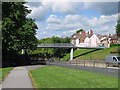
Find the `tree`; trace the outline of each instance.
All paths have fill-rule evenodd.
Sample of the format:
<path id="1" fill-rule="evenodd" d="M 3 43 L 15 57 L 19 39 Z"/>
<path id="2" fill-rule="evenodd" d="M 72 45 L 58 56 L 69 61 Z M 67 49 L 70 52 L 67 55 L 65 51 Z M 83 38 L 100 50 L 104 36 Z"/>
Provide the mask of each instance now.
<path id="1" fill-rule="evenodd" d="M 77 33 L 84 31 L 82 30 L 84 29 L 80 29 L 75 32 Z"/>
<path id="2" fill-rule="evenodd" d="M 26 2 L 2 2 L 2 44 L 3 56 L 4 56 L 3 58 L 11 55 L 12 53 L 14 56 L 15 52 L 17 54 L 21 49 L 22 48 L 33 49 L 37 44 L 37 38 L 35 37 L 37 26 L 34 22 L 36 22 L 32 19 L 27 17 L 28 14 L 30 14 L 31 10 L 28 10 L 26 6 L 23 4 L 26 4 Z"/>
<path id="3" fill-rule="evenodd" d="M 70 51 L 70 49 L 69 48 L 65 49 L 67 48 L 43 48 L 39 49 L 33 50 L 32 49 L 31 54 L 40 54 L 44 57 L 50 58 L 51 57 L 56 57 L 56 58 L 64 56 L 64 54 L 71 52 Z M 70 43 L 70 38 L 69 37 L 63 38 L 61 38 L 53 36 L 52 38 L 46 38 L 39 40 L 39 44 L 44 43 L 48 43 L 46 44 L 50 43 L 48 44 L 53 43 Z"/>
<path id="4" fill-rule="evenodd" d="M 117 23 L 116 28 L 116 32 L 119 38 L 120 36 L 120 20 L 118 20 Z"/>

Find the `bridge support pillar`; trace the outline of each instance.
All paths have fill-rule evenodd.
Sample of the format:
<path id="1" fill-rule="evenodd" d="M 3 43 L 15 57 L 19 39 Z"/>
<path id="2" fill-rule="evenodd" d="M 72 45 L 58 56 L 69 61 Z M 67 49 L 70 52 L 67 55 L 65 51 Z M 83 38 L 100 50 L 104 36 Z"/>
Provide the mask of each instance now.
<path id="1" fill-rule="evenodd" d="M 70 60 L 73 60 L 73 48 L 71 48 L 70 56 Z"/>

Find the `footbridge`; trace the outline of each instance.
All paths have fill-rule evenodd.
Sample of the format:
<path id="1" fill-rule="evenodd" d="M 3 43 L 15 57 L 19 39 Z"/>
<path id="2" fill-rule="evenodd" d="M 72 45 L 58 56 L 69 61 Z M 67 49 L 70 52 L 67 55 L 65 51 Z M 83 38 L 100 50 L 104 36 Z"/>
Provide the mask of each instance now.
<path id="1" fill-rule="evenodd" d="M 81 46 L 77 46 L 71 43 L 42 43 L 38 45 L 37 48 L 71 48 L 70 56 L 70 60 L 73 60 L 73 50 L 74 48 L 87 49 L 104 49 L 105 47 L 98 45 L 97 47 L 89 46 L 83 46 L 85 47 Z"/>

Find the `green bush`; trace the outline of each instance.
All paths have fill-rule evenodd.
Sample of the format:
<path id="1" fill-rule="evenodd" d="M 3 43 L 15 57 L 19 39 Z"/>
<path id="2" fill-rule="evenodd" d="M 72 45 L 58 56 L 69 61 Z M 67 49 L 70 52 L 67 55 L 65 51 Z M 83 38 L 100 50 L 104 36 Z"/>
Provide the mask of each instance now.
<path id="1" fill-rule="evenodd" d="M 110 47 L 116 46 L 120 46 L 120 44 L 111 44 Z"/>

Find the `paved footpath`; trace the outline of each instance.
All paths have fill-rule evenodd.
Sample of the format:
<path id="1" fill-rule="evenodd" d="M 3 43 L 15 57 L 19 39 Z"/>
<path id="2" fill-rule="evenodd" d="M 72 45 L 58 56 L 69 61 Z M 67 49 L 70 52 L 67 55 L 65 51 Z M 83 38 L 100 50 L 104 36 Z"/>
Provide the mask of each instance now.
<path id="1" fill-rule="evenodd" d="M 28 72 L 29 72 L 27 68 L 23 67 L 15 67 L 5 79 L 2 84 L 2 88 L 34 88 L 32 84 L 31 80 L 28 74 Z"/>
<path id="2" fill-rule="evenodd" d="M 0 82 L 0 90 L 2 90 L 2 84 Z"/>

